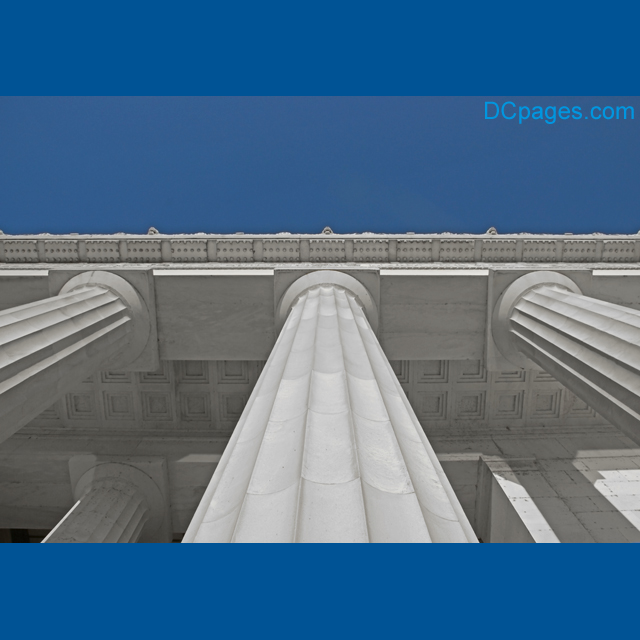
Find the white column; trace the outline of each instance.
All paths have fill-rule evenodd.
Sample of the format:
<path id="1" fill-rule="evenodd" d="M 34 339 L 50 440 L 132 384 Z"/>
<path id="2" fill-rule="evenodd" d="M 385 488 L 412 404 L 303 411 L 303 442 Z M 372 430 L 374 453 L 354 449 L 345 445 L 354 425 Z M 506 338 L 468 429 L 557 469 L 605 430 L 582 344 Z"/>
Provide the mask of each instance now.
<path id="1" fill-rule="evenodd" d="M 144 348 L 150 331 L 149 317 L 144 303 L 133 287 L 118 275 L 102 272 L 93 272 L 74 277 L 57 296 L 0 312 L 0 442 L 10 436 L 83 380 L 107 364 L 119 368 L 132 362 Z"/>
<path id="2" fill-rule="evenodd" d="M 493 336 L 502 354 L 515 365 L 529 369 L 532 362 L 548 372 L 609 421 L 640 444 L 640 312 L 583 295 L 578 287 L 568 277 L 552 272 L 535 272 L 522 277 L 510 285 L 496 305 L 493 318 Z"/>
<path id="3" fill-rule="evenodd" d="M 353 291 L 363 286 L 345 274 L 336 280 L 327 272 L 317 272 L 304 277 L 313 288 L 304 290 L 294 303 L 275 346 L 185 536 L 183 542 L 478 542 L 472 529 Z M 353 282 L 348 290 L 336 283 Z"/>
<path id="4" fill-rule="evenodd" d="M 144 525 L 149 517 L 150 508 L 142 492 L 131 483 L 119 478 L 104 478 L 95 483 L 75 504 L 69 512 L 43 541 L 45 543 L 98 543 L 137 542 Z"/>

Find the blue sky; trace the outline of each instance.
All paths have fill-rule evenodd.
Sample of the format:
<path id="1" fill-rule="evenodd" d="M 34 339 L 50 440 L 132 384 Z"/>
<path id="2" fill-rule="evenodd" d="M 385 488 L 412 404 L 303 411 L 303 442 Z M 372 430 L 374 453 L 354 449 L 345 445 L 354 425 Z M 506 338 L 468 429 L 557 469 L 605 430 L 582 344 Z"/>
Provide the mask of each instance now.
<path id="1" fill-rule="evenodd" d="M 499 97 L 438 97 L 148 98 L 0 98 L 0 228 L 6 233 L 118 232 L 143 233 L 152 225 L 162 232 L 318 232 L 327 224 L 337 232 L 483 232 L 492 225 L 500 232 L 603 232 L 636 233 L 639 229 L 640 104 L 636 97 Z M 581 106 L 585 115 L 593 105 L 634 105 L 636 119 L 545 121 L 485 120 L 484 100 L 532 106 Z"/>

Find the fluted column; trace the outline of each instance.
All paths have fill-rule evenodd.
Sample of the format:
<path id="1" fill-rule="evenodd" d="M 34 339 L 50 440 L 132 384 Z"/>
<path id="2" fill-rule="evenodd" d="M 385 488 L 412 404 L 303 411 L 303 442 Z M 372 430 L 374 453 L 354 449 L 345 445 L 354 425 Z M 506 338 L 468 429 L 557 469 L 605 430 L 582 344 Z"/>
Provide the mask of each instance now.
<path id="1" fill-rule="evenodd" d="M 575 283 L 563 275 L 551 272 L 536 272 L 519 278 L 505 292 L 496 306 L 493 321 L 493 336 L 504 356 L 516 365 L 527 368 L 532 361 L 548 372 L 609 421 L 640 444 L 640 312 L 583 295 Z"/>
<path id="2" fill-rule="evenodd" d="M 310 274 L 312 287 L 302 292 L 293 304 L 276 344 L 184 538 L 186 542 L 477 542 L 476 538 L 354 292 L 331 281 L 330 272 Z"/>
<path id="3" fill-rule="evenodd" d="M 121 367 L 133 361 L 144 347 L 149 334 L 149 320 L 146 307 L 133 287 L 123 279 L 113 274 L 101 272 L 92 272 L 74 277 L 57 296 L 0 312 L 0 441 L 4 440 L 97 370 L 106 365 Z"/>
<path id="4" fill-rule="evenodd" d="M 150 508 L 142 492 L 131 483 L 119 478 L 106 478 L 97 482 L 79 499 L 68 513 L 43 541 L 45 543 L 115 543 L 137 542 L 144 525 L 149 517 Z"/>

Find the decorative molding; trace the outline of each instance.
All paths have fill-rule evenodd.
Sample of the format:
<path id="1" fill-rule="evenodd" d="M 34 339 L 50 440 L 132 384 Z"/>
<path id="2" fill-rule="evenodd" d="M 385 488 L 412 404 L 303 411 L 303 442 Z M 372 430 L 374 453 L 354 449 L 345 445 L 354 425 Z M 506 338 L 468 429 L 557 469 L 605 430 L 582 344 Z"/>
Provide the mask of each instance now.
<path id="1" fill-rule="evenodd" d="M 310 262 L 344 262 L 346 258 L 345 240 L 310 240 Z"/>
<path id="2" fill-rule="evenodd" d="M 546 240 L 524 240 L 523 257 L 523 262 L 557 262 L 557 245 L 556 241 Z"/>
<path id="3" fill-rule="evenodd" d="M 0 240 L 0 263 L 105 263 L 244 263 L 248 262 L 267 263 L 381 263 L 493 263 L 498 264 L 515 262 L 536 263 L 636 263 L 640 261 L 640 239 L 636 236 L 606 236 L 599 234 L 581 236 L 524 234 L 501 236 L 492 235 L 416 234 L 395 235 L 375 234 L 350 235 L 324 234 L 312 236 L 286 234 L 274 236 L 246 235 L 220 236 L 201 234 L 189 237 L 183 235 L 167 236 L 156 234 L 149 236 L 52 236 L 2 236 Z"/>
<path id="4" fill-rule="evenodd" d="M 18 240 L 14 241 L 3 241 L 4 249 L 5 261 L 9 263 L 38 262 L 38 253 L 37 242 L 34 240 Z"/>
<path id="5" fill-rule="evenodd" d="M 505 241 L 496 241 L 486 240 L 482 242 L 482 250 L 481 254 L 483 262 L 515 262 L 517 259 L 517 241 L 513 240 Z"/>
<path id="6" fill-rule="evenodd" d="M 152 240 L 148 241 L 127 241 L 127 262 L 148 263 L 153 263 L 162 262 L 161 243 L 160 241 Z"/>
<path id="7" fill-rule="evenodd" d="M 263 240 L 263 262 L 300 262 L 300 240 Z"/>
<path id="8" fill-rule="evenodd" d="M 253 240 L 217 240 L 217 260 L 220 262 L 252 262 L 254 259 L 253 244 Z"/>
<path id="9" fill-rule="evenodd" d="M 565 240 L 563 244 L 563 262 L 596 262 L 597 246 L 597 242 L 594 240 L 590 241 L 576 240 Z"/>
<path id="10" fill-rule="evenodd" d="M 44 240 L 45 260 L 47 262 L 54 262 L 67 263 L 78 262 L 78 243 L 73 241 L 64 241 Z"/>
<path id="11" fill-rule="evenodd" d="M 354 262 L 389 262 L 389 244 L 388 240 L 363 240 L 355 239 L 353 242 Z"/>
<path id="12" fill-rule="evenodd" d="M 207 242 L 204 240 L 170 240 L 171 256 L 172 262 L 205 262 L 208 260 L 207 251 Z"/>
<path id="13" fill-rule="evenodd" d="M 474 261 L 475 255 L 475 240 L 440 240 L 440 260 L 444 262 L 469 262 Z"/>
<path id="14" fill-rule="evenodd" d="M 119 262 L 121 261 L 119 245 L 119 241 L 87 240 L 85 243 L 87 261 L 91 263 L 108 263 Z"/>
<path id="15" fill-rule="evenodd" d="M 604 242 L 602 260 L 605 262 L 636 262 L 635 253 L 636 241 L 605 240 Z"/>
<path id="16" fill-rule="evenodd" d="M 432 262 L 432 240 L 397 240 L 397 262 Z"/>

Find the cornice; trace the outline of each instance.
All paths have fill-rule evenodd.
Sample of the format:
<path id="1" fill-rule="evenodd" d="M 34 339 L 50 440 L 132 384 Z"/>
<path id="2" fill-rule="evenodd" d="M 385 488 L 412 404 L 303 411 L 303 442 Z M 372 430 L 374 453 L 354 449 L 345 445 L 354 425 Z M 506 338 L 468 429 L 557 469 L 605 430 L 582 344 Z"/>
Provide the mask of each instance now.
<path id="1" fill-rule="evenodd" d="M 115 234 L 111 235 L 0 235 L 0 263 L 13 264 L 89 263 L 100 264 L 184 264 L 191 263 L 246 264 L 433 264 L 503 264 L 508 263 L 565 264 L 640 263 L 640 235 L 615 235 L 593 234 L 588 235 L 496 234 L 326 234 L 248 234 L 216 235 L 212 234 L 168 235 L 155 233 L 148 235 Z"/>

